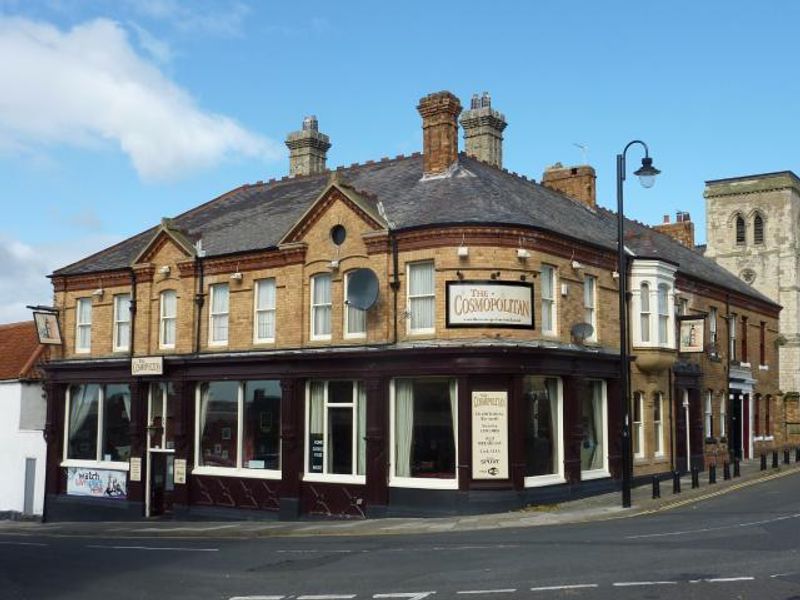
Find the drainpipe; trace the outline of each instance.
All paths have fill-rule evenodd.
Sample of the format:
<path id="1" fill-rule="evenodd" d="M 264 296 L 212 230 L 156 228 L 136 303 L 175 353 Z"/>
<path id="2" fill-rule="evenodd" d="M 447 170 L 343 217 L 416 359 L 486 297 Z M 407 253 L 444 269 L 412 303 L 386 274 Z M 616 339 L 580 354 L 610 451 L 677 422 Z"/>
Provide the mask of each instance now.
<path id="1" fill-rule="evenodd" d="M 137 308 L 137 284 L 136 275 L 134 269 L 131 267 L 129 271 L 131 280 L 131 290 L 130 313 L 130 327 L 129 350 L 130 359 L 132 359 L 134 355 L 135 337 L 135 324 Z"/>
<path id="2" fill-rule="evenodd" d="M 687 459 L 686 457 L 687 471 L 691 471 L 692 467 L 691 462 L 690 422 L 690 416 L 689 393 L 687 389 L 682 390 L 683 396 L 682 405 L 684 409 L 686 445 L 686 449 Z"/>
<path id="3" fill-rule="evenodd" d="M 197 292 L 195 296 L 196 312 L 196 320 L 195 324 L 196 328 L 195 336 L 194 353 L 197 354 L 200 350 L 200 345 L 202 310 L 204 303 L 205 294 L 204 293 L 204 275 L 202 258 L 198 253 L 195 258 L 197 278 L 198 283 Z"/>
<path id="4" fill-rule="evenodd" d="M 670 461 L 671 471 L 674 472 L 676 468 L 675 456 L 677 450 L 674 427 L 675 428 L 673 405 L 674 399 L 674 386 L 673 373 L 672 369 L 669 369 L 668 374 L 668 387 L 667 391 L 668 397 L 670 431 L 670 446 L 671 450 L 670 455 Z"/>
<path id="5" fill-rule="evenodd" d="M 726 316 L 726 348 L 727 362 L 725 378 L 726 389 L 725 396 L 722 401 L 724 402 L 727 408 L 726 413 L 726 432 L 728 443 L 728 451 L 730 460 L 732 463 L 736 455 L 731 443 L 732 439 L 731 415 L 730 394 L 731 390 L 730 385 L 730 371 L 732 360 L 730 349 L 731 347 L 731 326 L 730 303 L 730 295 L 726 294 L 725 298 Z"/>
<path id="6" fill-rule="evenodd" d="M 393 344 L 397 345 L 398 339 L 398 313 L 397 309 L 399 285 L 399 275 L 398 270 L 399 262 L 397 241 L 396 236 L 393 230 L 389 228 L 389 235 L 392 255 L 393 267 L 393 273 L 392 280 L 390 284 L 393 294 Z"/>

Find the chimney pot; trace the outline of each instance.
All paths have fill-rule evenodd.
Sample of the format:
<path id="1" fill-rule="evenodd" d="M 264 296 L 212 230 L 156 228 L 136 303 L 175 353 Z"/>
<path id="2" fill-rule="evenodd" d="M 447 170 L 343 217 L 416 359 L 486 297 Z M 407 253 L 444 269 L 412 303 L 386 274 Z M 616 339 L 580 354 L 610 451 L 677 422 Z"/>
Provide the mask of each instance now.
<path id="1" fill-rule="evenodd" d="M 664 234 L 668 235 L 683 245 L 694 250 L 694 225 L 691 221 L 689 213 L 684 211 L 676 211 L 676 222 L 670 223 L 669 215 L 664 215 L 664 223 L 654 226 L 654 229 Z"/>
<path id="2" fill-rule="evenodd" d="M 290 151 L 290 176 L 309 175 L 323 173 L 326 169 L 327 152 L 331 145 L 329 137 L 318 130 L 318 121 L 316 115 L 308 115 L 303 120 L 301 130 L 290 133 L 287 137 L 285 143 Z"/>
<path id="3" fill-rule="evenodd" d="M 487 91 L 481 94 L 473 94 L 470 110 L 464 112 L 460 119 L 464 132 L 465 154 L 502 169 L 502 150 L 503 132 L 507 125 L 504 115 L 491 107 L 491 96 Z"/>
<path id="4" fill-rule="evenodd" d="M 669 224 L 670 222 L 670 215 L 666 214 L 663 217 L 663 223 L 665 224 Z"/>
<path id="5" fill-rule="evenodd" d="M 462 109 L 459 99 L 448 90 L 430 94 L 420 99 L 417 109 L 423 120 L 423 167 L 424 175 L 435 175 L 445 173 L 458 159 L 458 117 Z"/>

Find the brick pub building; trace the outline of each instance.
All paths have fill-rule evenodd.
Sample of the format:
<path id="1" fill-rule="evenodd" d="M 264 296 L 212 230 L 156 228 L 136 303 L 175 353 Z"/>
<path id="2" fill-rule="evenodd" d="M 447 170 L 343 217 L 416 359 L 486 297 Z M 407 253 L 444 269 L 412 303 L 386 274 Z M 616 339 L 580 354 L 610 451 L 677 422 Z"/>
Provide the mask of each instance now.
<path id="1" fill-rule="evenodd" d="M 595 204 L 595 175 L 592 167 L 548 168 L 541 184 L 502 169 L 503 117 L 486 97 L 474 97 L 467 112 L 454 95 L 443 91 L 420 99 L 424 152 L 328 171 L 325 163 L 330 141 L 311 116 L 288 140 L 291 176 L 275 181 L 245 185 L 51 275 L 64 336 L 63 356 L 48 365 L 48 513 L 51 518 L 127 518 L 165 514 L 214 518 L 295 518 L 301 515 L 358 517 L 481 512 L 544 503 L 615 489 L 621 476 L 619 363 L 615 216 Z M 678 236 L 628 221 L 626 245 L 631 249 L 632 403 L 635 475 L 642 476 L 752 454 L 752 410 L 727 402 L 729 350 L 735 347 L 768 368 L 755 371 L 748 384 L 753 394 L 777 398 L 775 338 L 780 307 L 693 249 L 682 222 Z M 677 353 L 683 317 L 691 317 L 686 341 L 699 346 L 698 353 Z M 757 417 L 776 423 L 782 417 L 776 408 Z M 735 334 L 730 328 L 733 313 L 746 326 Z M 466 152 L 458 153 L 459 114 Z"/>

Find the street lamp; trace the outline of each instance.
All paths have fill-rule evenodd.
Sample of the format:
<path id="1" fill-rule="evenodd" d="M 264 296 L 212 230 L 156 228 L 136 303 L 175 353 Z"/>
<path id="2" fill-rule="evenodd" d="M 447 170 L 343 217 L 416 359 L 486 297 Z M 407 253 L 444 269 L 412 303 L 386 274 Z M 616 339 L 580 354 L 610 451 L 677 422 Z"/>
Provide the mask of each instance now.
<path id="1" fill-rule="evenodd" d="M 622 431 L 623 476 L 622 481 L 622 505 L 624 509 L 631 506 L 632 454 L 630 431 L 629 376 L 627 296 L 627 258 L 625 253 L 624 238 L 623 185 L 626 172 L 626 155 L 629 148 L 637 144 L 644 148 L 645 156 L 642 160 L 642 166 L 633 174 L 639 177 L 641 185 L 646 188 L 650 188 L 654 185 L 656 176 L 661 172 L 653 167 L 647 145 L 639 140 L 633 140 L 626 145 L 622 153 L 617 155 L 617 219 L 618 230 L 617 234 L 618 250 L 619 297 L 621 398 L 623 422 Z"/>

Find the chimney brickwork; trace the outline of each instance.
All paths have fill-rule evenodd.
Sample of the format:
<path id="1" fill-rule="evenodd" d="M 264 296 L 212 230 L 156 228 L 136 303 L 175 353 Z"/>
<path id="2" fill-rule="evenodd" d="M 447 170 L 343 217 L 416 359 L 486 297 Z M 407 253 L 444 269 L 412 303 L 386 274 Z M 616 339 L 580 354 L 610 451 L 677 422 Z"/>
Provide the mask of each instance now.
<path id="1" fill-rule="evenodd" d="M 425 175 L 437 175 L 445 172 L 456 163 L 458 155 L 458 116 L 462 109 L 459 99 L 450 92 L 444 91 L 430 94 L 420 99 L 417 109 L 423 120 L 423 170 Z"/>
<path id="2" fill-rule="evenodd" d="M 691 249 L 695 248 L 694 224 L 691 220 L 690 213 L 680 211 L 676 213 L 676 222 L 671 223 L 669 215 L 665 215 L 663 223 L 653 226 L 654 229 L 671 237 L 683 245 Z"/>
<path id="3" fill-rule="evenodd" d="M 328 136 L 319 132 L 317 117 L 312 115 L 304 118 L 301 130 L 290 133 L 285 142 L 290 151 L 290 176 L 312 175 L 324 172 L 326 168 L 327 151 L 331 146 Z"/>
<path id="4" fill-rule="evenodd" d="M 557 163 L 546 169 L 543 175 L 541 183 L 545 186 L 560 192 L 577 200 L 592 208 L 596 208 L 596 174 L 593 167 L 586 165 L 571 167 L 564 167 L 561 163 Z"/>
<path id="5" fill-rule="evenodd" d="M 507 125 L 504 115 L 491 107 L 491 98 L 487 91 L 481 96 L 474 94 L 471 101 L 470 109 L 464 112 L 460 119 L 464 131 L 465 153 L 482 161 L 502 169 L 502 152 L 503 132 Z"/>

